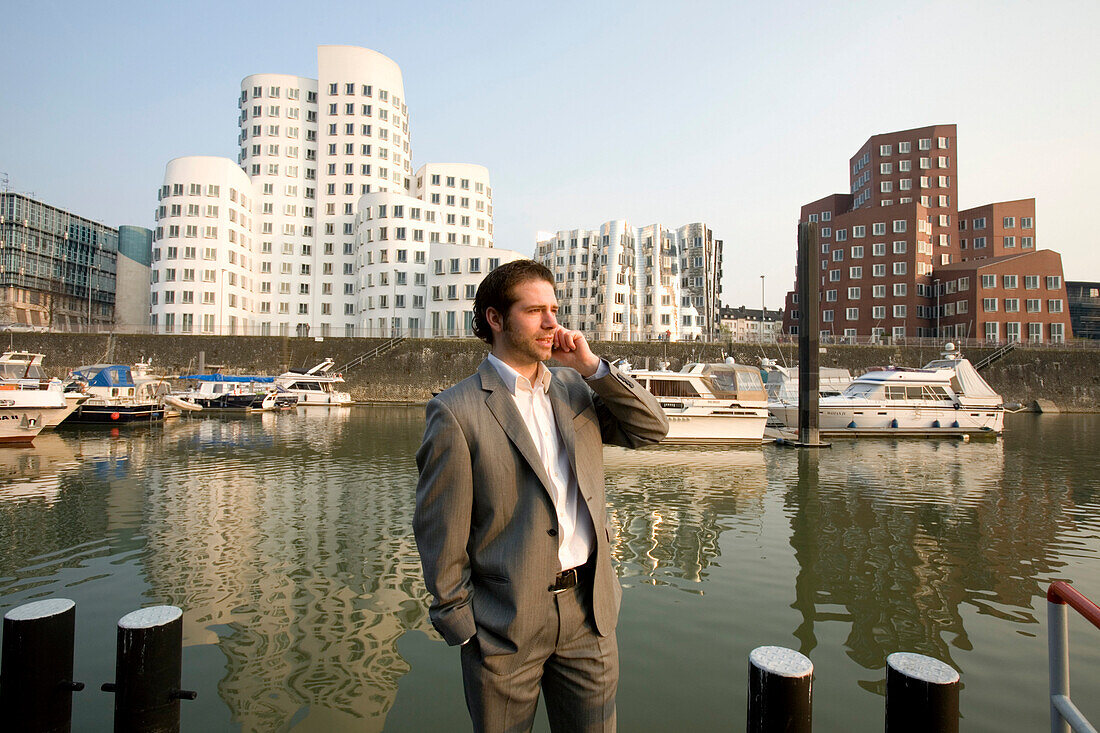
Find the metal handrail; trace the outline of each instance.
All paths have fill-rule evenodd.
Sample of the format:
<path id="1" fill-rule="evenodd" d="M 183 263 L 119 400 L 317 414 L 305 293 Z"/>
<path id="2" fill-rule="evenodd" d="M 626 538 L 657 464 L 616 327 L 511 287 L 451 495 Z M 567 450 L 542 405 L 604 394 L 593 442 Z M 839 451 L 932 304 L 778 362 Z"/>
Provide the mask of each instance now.
<path id="1" fill-rule="evenodd" d="M 992 353 L 975 363 L 975 369 L 979 371 L 994 362 L 1002 358 L 1018 347 L 1019 342 L 1009 342 Z"/>
<path id="2" fill-rule="evenodd" d="M 337 369 L 338 372 L 342 374 L 372 358 L 386 352 L 405 340 L 405 337 L 393 337 L 369 352 L 360 355 Z"/>
<path id="3" fill-rule="evenodd" d="M 1051 583 L 1047 591 L 1048 611 L 1048 639 L 1051 727 L 1052 733 L 1098 733 L 1096 729 L 1070 700 L 1068 626 L 1068 605 L 1100 630 L 1100 607 L 1063 580 Z"/>

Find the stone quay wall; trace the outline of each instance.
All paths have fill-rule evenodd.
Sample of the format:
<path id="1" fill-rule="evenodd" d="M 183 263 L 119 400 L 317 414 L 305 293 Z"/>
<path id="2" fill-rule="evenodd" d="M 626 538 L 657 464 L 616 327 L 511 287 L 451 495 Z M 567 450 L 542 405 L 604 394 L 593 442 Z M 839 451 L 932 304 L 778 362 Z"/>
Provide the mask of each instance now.
<path id="1" fill-rule="evenodd" d="M 329 357 L 339 366 L 380 346 L 386 339 L 257 337 L 105 334 L 12 333 L 7 347 L 46 354 L 46 371 L 60 378 L 79 365 L 106 362 L 128 364 L 151 359 L 155 373 L 174 375 L 199 372 L 200 364 L 219 367 L 228 374 L 277 374 L 289 368 L 307 368 Z M 357 401 L 421 403 L 475 371 L 487 351 L 487 345 L 472 339 L 406 339 L 390 350 L 344 373 L 349 390 Z M 982 371 L 983 377 L 1008 401 L 1026 405 L 1037 399 L 1050 400 L 1064 411 L 1100 411 L 1100 350 L 1088 348 L 1020 347 Z M 593 350 L 610 360 L 626 358 L 637 368 L 654 368 L 667 361 L 674 370 L 691 361 L 720 361 L 728 354 L 740 363 L 757 364 L 762 356 L 788 364 L 797 362 L 797 346 L 746 343 L 640 342 L 596 342 Z M 820 365 L 846 368 L 856 376 L 874 366 L 920 366 L 939 355 L 938 348 L 907 346 L 852 346 L 828 345 L 820 356 Z M 979 348 L 967 350 L 965 356 L 975 363 L 994 350 Z"/>

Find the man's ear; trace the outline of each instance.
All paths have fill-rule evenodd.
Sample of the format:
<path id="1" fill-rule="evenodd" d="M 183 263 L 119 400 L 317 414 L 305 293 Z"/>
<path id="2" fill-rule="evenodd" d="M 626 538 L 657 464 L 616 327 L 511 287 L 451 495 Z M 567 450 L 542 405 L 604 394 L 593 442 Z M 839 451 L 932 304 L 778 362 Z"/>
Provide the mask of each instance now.
<path id="1" fill-rule="evenodd" d="M 490 328 L 494 332 L 503 332 L 504 328 L 502 314 L 494 308 L 488 307 L 485 312 L 485 319 Z"/>

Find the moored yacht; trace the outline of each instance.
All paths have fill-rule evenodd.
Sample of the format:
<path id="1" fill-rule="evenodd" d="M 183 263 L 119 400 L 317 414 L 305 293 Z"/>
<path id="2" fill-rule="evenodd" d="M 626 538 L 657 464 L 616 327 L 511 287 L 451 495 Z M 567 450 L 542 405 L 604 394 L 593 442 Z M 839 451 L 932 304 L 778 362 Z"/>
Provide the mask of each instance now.
<path id="1" fill-rule="evenodd" d="M 331 371 L 334 365 L 333 359 L 326 359 L 308 370 L 302 371 L 293 369 L 274 378 L 277 386 L 298 397 L 298 406 L 350 406 L 351 396 L 347 391 L 337 390 L 336 386 L 345 383 L 342 375 Z"/>
<path id="2" fill-rule="evenodd" d="M 948 343 L 940 359 L 931 361 L 921 369 L 889 368 L 872 370 L 857 378 L 839 396 L 822 398 L 820 402 L 820 430 L 823 435 L 891 435 L 933 436 L 940 435 L 985 434 L 997 435 L 1003 431 L 1004 409 L 1002 397 L 989 386 L 970 362 L 959 354 L 953 343 Z"/>
<path id="3" fill-rule="evenodd" d="M 797 366 L 787 367 L 780 365 L 773 360 L 762 358 L 760 369 L 765 375 L 769 416 L 769 426 L 797 428 L 799 396 L 799 375 Z M 852 380 L 850 372 L 846 369 L 831 367 L 819 367 L 819 397 L 825 397 L 839 395 L 849 386 Z"/>
<path id="4" fill-rule="evenodd" d="M 138 385 L 133 378 L 130 365 L 94 364 L 79 367 L 71 373 L 72 380 L 85 384 L 85 389 L 91 396 L 68 418 L 67 423 L 120 423 L 161 421 L 165 416 L 165 409 L 162 400 L 150 394 L 150 387 L 143 385 L 144 396 L 138 394 Z"/>
<path id="5" fill-rule="evenodd" d="M 687 363 L 678 373 L 662 369 L 654 371 L 632 370 L 624 364 L 624 370 L 655 396 L 669 420 L 669 432 L 662 444 L 728 444 L 761 443 L 768 416 L 766 395 L 759 370 L 751 366 L 728 362 L 724 363 Z"/>
<path id="6" fill-rule="evenodd" d="M 50 429 L 56 427 L 90 396 L 84 392 L 66 390 L 61 380 L 49 378 L 43 367 L 44 354 L 22 351 L 8 351 L 0 355 L 0 380 L 8 384 L 18 383 L 21 390 L 46 390 L 55 394 L 51 396 L 37 395 L 37 402 L 47 401 L 50 405 L 42 411 L 42 429 Z M 61 407 L 56 407 L 57 395 L 61 400 Z"/>

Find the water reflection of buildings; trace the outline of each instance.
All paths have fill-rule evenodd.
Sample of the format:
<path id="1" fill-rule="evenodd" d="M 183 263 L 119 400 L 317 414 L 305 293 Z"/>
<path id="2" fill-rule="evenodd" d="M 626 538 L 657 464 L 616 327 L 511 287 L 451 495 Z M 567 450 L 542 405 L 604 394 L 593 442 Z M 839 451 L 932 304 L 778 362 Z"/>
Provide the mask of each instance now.
<path id="1" fill-rule="evenodd" d="M 410 527 L 415 473 L 412 456 L 424 425 L 418 410 L 370 410 L 370 419 L 346 435 L 351 420 L 359 422 L 365 411 L 343 410 L 319 415 L 300 411 L 289 420 L 279 414 L 256 421 L 203 421 L 198 434 L 186 438 L 203 448 L 149 476 L 147 571 L 156 599 L 185 608 L 185 644 L 217 644 L 227 659 L 225 675 L 219 685 L 221 695 L 245 730 L 274 730 L 304 715 L 329 727 L 342 721 L 358 730 L 380 730 L 407 667 L 396 651 L 396 641 L 409 629 L 429 630 L 424 589 Z"/>
<path id="2" fill-rule="evenodd" d="M 1058 531 L 1064 490 L 1053 486 L 1023 488 L 1016 480 L 1006 481 L 1004 443 L 965 443 L 949 441 L 864 441 L 835 443 L 828 453 L 800 452 L 795 476 L 789 476 L 785 502 L 791 514 L 791 543 L 799 566 L 793 607 L 803 615 L 796 634 L 806 655 L 817 646 L 816 625 L 827 621 L 851 624 L 846 643 L 851 657 L 864 668 L 881 670 L 889 653 L 900 650 L 918 651 L 953 664 L 951 648 L 970 649 L 960 607 L 967 603 L 982 612 L 1032 624 L 1032 598 L 1041 593 L 1039 578 L 1057 566 L 1048 547 Z M 877 689 L 881 682 L 867 682 L 863 685 Z"/>
<path id="3" fill-rule="evenodd" d="M 617 533 L 612 552 L 624 581 L 634 579 L 655 584 L 671 584 L 695 590 L 706 575 L 707 566 L 721 553 L 718 543 L 722 532 L 757 525 L 763 512 L 763 498 L 767 484 L 765 465 L 761 449 L 672 448 L 664 447 L 632 451 L 609 447 L 604 450 L 605 470 L 610 520 Z"/>

